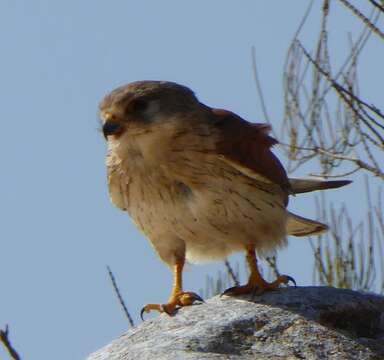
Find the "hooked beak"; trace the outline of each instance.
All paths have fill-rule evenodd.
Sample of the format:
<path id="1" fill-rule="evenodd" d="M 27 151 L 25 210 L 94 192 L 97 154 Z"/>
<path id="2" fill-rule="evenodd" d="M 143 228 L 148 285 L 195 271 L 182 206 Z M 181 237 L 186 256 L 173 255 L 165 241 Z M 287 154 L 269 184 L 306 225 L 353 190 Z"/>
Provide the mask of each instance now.
<path id="1" fill-rule="evenodd" d="M 102 130 L 105 138 L 107 141 L 107 137 L 111 135 L 117 135 L 121 133 L 122 129 L 122 125 L 118 123 L 115 121 L 107 120 L 104 124 Z"/>
<path id="2" fill-rule="evenodd" d="M 113 114 L 109 112 L 105 112 L 101 117 L 104 119 L 104 123 L 102 129 L 105 140 L 108 140 L 108 136 L 114 135 L 118 135 L 122 133 L 124 129 L 123 123 Z"/>

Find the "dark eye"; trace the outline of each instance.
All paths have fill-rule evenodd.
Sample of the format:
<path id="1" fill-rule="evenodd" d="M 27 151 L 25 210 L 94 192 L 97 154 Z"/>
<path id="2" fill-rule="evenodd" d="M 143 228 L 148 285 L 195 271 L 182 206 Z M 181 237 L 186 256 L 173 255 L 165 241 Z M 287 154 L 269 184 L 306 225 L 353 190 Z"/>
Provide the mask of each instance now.
<path id="1" fill-rule="evenodd" d="M 133 101 L 132 107 L 132 111 L 138 113 L 144 112 L 148 107 L 148 101 L 143 99 L 137 99 Z"/>

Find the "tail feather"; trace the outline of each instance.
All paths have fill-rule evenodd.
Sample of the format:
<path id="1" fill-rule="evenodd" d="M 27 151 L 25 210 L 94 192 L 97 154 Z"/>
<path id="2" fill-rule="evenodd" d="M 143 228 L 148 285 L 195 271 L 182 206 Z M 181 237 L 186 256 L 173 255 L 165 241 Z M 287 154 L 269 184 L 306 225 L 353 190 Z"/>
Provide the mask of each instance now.
<path id="1" fill-rule="evenodd" d="M 292 191 L 295 194 L 315 191 L 319 190 L 323 190 L 337 188 L 350 184 L 353 181 L 347 180 L 333 180 L 327 181 L 329 180 L 306 179 L 302 179 L 290 178 L 289 181 L 291 185 Z"/>
<path id="2" fill-rule="evenodd" d="M 316 235 L 320 234 L 328 230 L 328 225 L 309 219 L 299 216 L 289 212 L 287 222 L 287 234 L 299 237 L 303 236 Z"/>

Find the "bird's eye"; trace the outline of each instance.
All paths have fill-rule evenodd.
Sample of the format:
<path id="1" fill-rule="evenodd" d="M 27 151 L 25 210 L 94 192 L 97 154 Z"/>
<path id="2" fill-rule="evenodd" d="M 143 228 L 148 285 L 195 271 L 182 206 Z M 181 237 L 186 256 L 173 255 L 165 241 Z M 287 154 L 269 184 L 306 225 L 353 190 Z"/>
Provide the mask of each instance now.
<path id="1" fill-rule="evenodd" d="M 133 112 L 138 113 L 144 112 L 148 107 L 148 101 L 143 99 L 138 99 L 133 102 L 132 107 Z"/>

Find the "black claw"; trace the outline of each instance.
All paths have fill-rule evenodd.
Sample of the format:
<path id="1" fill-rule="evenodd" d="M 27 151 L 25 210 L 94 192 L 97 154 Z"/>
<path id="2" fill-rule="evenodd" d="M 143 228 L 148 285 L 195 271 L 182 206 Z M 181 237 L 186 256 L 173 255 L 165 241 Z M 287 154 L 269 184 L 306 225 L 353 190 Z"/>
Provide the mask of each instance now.
<path id="1" fill-rule="evenodd" d="M 237 287 L 231 287 L 225 290 L 225 291 L 220 294 L 220 298 L 221 297 L 225 295 L 230 295 L 230 293 Z"/>
<path id="2" fill-rule="evenodd" d="M 190 296 L 192 298 L 193 302 L 198 301 L 204 303 L 204 300 L 197 294 L 193 292 L 184 292 L 180 295 L 186 294 Z"/>
<path id="3" fill-rule="evenodd" d="M 288 280 L 288 282 L 291 281 L 294 285 L 294 287 L 297 287 L 296 281 L 291 277 L 290 276 L 286 276 Z"/>
<path id="4" fill-rule="evenodd" d="M 198 301 L 204 303 L 204 301 L 199 295 L 195 294 L 194 295 L 194 301 Z"/>
<path id="5" fill-rule="evenodd" d="M 145 308 L 143 307 L 140 312 L 140 317 L 142 320 L 143 322 L 144 320 L 143 315 L 145 311 Z"/>

